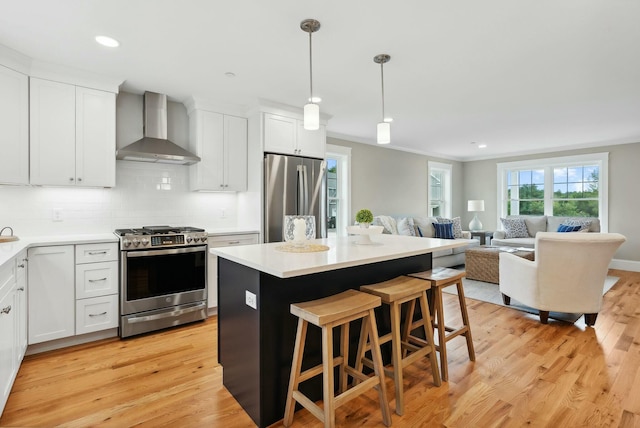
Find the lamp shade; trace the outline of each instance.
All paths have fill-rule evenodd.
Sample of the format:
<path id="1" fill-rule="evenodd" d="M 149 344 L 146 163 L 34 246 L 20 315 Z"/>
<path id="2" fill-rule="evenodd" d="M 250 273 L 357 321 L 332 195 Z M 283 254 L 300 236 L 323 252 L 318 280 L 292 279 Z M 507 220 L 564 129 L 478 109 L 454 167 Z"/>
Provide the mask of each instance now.
<path id="1" fill-rule="evenodd" d="M 304 129 L 309 130 L 319 130 L 319 104 L 309 103 L 304 106 Z"/>
<path id="2" fill-rule="evenodd" d="M 484 200 L 468 200 L 468 211 L 471 212 L 483 212 L 484 210 Z"/>
<path id="3" fill-rule="evenodd" d="M 380 144 L 389 144 L 390 142 L 390 123 L 385 122 L 381 122 L 377 124 L 377 143 Z"/>

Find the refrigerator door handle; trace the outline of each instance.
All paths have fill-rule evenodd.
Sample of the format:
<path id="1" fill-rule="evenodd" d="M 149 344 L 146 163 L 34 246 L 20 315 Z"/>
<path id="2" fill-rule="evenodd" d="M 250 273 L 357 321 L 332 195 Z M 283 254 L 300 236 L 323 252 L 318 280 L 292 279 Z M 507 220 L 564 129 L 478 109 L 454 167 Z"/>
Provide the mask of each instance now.
<path id="1" fill-rule="evenodd" d="M 297 165 L 297 200 L 296 215 L 306 215 L 306 188 L 305 173 L 306 169 L 304 165 Z"/>
<path id="2" fill-rule="evenodd" d="M 311 214 L 309 210 L 309 182 L 307 166 L 303 165 L 302 167 L 303 171 L 302 170 L 303 175 L 304 185 L 303 189 L 304 195 L 304 211 L 303 215 L 309 215 Z"/>

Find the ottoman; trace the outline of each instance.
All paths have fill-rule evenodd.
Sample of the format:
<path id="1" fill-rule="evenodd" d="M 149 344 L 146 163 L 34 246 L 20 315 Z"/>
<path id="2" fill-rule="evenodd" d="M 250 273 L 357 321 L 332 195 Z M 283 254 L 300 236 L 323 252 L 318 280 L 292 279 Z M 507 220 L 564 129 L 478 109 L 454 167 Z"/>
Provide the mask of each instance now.
<path id="1" fill-rule="evenodd" d="M 484 246 L 470 248 L 465 251 L 465 262 L 466 278 L 486 282 L 499 284 L 499 253 L 505 251 L 523 258 L 534 261 L 535 251 L 532 249 L 529 251 L 506 247 Z"/>

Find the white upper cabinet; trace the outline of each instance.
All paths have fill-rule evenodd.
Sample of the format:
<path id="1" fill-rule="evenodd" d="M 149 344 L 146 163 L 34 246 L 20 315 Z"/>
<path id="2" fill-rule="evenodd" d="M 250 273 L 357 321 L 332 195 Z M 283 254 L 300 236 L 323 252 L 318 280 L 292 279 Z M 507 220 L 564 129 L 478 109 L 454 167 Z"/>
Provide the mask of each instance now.
<path id="1" fill-rule="evenodd" d="M 76 87 L 76 185 L 96 187 L 111 187 L 115 186 L 116 155 L 115 132 L 116 95 L 113 93 L 80 87 Z"/>
<path id="2" fill-rule="evenodd" d="M 37 78 L 30 78 L 30 85 L 30 183 L 40 185 L 101 187 L 113 187 L 115 183 L 115 94 Z"/>
<path id="3" fill-rule="evenodd" d="M 28 77 L 11 69 L 0 65 L 0 184 L 28 184 L 29 176 L 29 115 L 28 104 L 29 100 Z"/>
<path id="4" fill-rule="evenodd" d="M 225 191 L 246 191 L 247 187 L 247 119 L 203 110 L 192 110 L 190 114 L 190 149 L 201 158 L 200 162 L 190 166 L 190 181 L 192 190 Z"/>
<path id="5" fill-rule="evenodd" d="M 324 158 L 325 154 L 326 140 L 326 136 L 325 125 L 320 125 L 320 129 L 316 131 L 309 131 L 304 129 L 302 120 L 290 117 L 268 113 L 264 113 L 264 151 L 269 152 L 295 155 L 307 157 Z"/>

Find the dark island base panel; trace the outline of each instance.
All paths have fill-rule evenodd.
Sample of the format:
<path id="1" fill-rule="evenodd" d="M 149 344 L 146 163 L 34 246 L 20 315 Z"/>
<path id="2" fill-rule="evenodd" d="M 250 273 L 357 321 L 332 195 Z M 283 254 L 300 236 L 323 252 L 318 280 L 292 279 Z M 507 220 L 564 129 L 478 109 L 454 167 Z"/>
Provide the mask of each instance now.
<path id="1" fill-rule="evenodd" d="M 267 427 L 283 417 L 298 319 L 290 313 L 290 304 L 329 296 L 350 289 L 358 289 L 360 285 L 370 284 L 391 279 L 399 275 L 431 269 L 431 253 L 406 258 L 284 279 L 275 277 L 218 256 L 219 281 L 218 286 L 218 328 L 219 360 L 223 368 L 223 384 L 231 393 L 259 427 Z M 311 367 L 321 363 L 321 330 L 311 324 L 308 330 L 302 369 Z M 302 384 L 300 389 L 312 399 L 317 400 L 322 399 L 322 380 L 319 376 Z M 352 364 L 357 346 L 360 328 L 359 321 L 352 323 L 350 330 L 350 340 L 353 351 L 349 354 Z M 380 332 L 390 331 L 389 311 L 379 308 L 376 312 Z M 245 304 L 245 289 L 257 295 L 258 310 L 253 309 Z M 339 348 L 339 335 L 336 331 L 334 338 L 335 353 Z M 390 356 L 390 348 L 383 351 L 386 361 Z"/>

